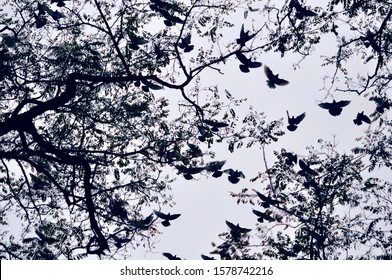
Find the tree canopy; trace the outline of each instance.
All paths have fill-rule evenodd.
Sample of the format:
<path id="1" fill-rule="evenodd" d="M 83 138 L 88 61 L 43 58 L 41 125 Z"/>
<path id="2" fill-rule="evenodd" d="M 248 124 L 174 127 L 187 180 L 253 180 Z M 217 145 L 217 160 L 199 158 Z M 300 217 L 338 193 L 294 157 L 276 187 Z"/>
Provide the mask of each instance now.
<path id="1" fill-rule="evenodd" d="M 226 220 L 228 231 L 220 235 L 223 243 L 214 245 L 210 252 L 220 259 L 283 259 L 390 258 L 392 254 L 392 182 L 377 177 L 377 169 L 391 171 L 392 135 L 389 117 L 391 70 L 391 29 L 392 3 L 385 1 L 326 1 L 322 4 L 296 0 L 278 1 L 210 1 L 206 0 L 176 1 L 166 0 L 60 1 L 6 0 L 0 15 L 0 142 L 1 221 L 0 258 L 17 259 L 79 259 L 92 255 L 107 258 L 126 257 L 137 246 L 153 247 L 152 237 L 159 235 L 158 224 L 173 227 L 180 213 L 162 213 L 161 207 L 174 202 L 170 185 L 177 175 L 191 181 L 202 173 L 211 175 L 210 181 L 225 175 L 233 185 L 250 180 L 252 187 L 231 195 L 240 203 L 253 203 L 256 227 L 252 230 Z M 308 155 L 297 155 L 283 147 L 275 152 L 276 160 L 254 178 L 249 178 L 244 172 L 225 165 L 225 160 L 213 158 L 215 143 L 224 143 L 232 154 L 243 148 L 259 147 L 263 150 L 286 134 L 281 120 L 267 121 L 264 114 L 253 110 L 242 120 L 236 114 L 236 108 L 244 102 L 215 84 L 205 84 L 201 74 L 209 70 L 222 74 L 222 64 L 237 64 L 240 78 L 246 79 L 246 73 L 262 69 L 261 53 L 278 52 L 282 58 L 291 53 L 298 54 L 299 62 L 311 58 L 322 38 L 334 38 L 333 54 L 324 58 L 324 65 L 335 69 L 320 85 L 328 101 L 317 104 L 336 118 L 351 103 L 338 97 L 342 91 L 364 96 L 376 106 L 370 116 L 360 112 L 352 124 L 372 123 L 350 153 L 340 153 L 333 142 L 319 140 L 319 148 L 309 147 Z M 271 89 L 291 86 L 288 80 L 264 65 L 267 84 Z M 307 114 L 293 116 L 287 111 L 289 132 L 295 131 Z M 353 60 L 368 65 L 369 73 L 358 73 L 351 64 Z M 15 224 L 16 219 L 20 225 L 20 236 L 5 229 Z"/>

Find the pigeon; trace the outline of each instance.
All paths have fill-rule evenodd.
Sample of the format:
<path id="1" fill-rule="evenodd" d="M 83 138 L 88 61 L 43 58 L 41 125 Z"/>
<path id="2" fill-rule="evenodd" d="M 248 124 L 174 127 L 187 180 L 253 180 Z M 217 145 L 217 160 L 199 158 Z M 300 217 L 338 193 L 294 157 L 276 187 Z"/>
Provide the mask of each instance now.
<path id="1" fill-rule="evenodd" d="M 245 178 L 245 175 L 240 171 L 231 169 L 227 169 L 222 172 L 227 173 L 229 174 L 229 175 L 228 179 L 231 183 L 236 184 L 238 183 L 240 179 L 238 178 Z"/>
<path id="2" fill-rule="evenodd" d="M 317 13 L 314 12 L 300 5 L 300 3 L 296 0 L 292 0 L 290 4 L 290 6 L 293 6 L 296 10 L 296 17 L 301 20 L 305 18 L 306 17 L 312 17 L 317 16 Z"/>
<path id="3" fill-rule="evenodd" d="M 306 175 L 314 176 L 318 175 L 318 173 L 309 167 L 309 165 L 304 162 L 304 161 L 300 159 L 299 161 L 299 165 L 301 169 L 299 172 L 299 175 L 306 177 L 308 176 Z"/>
<path id="4" fill-rule="evenodd" d="M 181 42 L 178 45 L 178 47 L 184 50 L 184 52 L 189 52 L 193 50 L 194 49 L 194 45 L 191 45 L 191 34 L 189 34 L 183 38 L 181 38 Z"/>
<path id="5" fill-rule="evenodd" d="M 272 88 L 276 88 L 276 85 L 283 86 L 284 86 L 290 83 L 286 80 L 279 78 L 279 74 L 277 74 L 275 75 L 268 66 L 264 66 L 264 72 L 268 79 L 267 82 L 268 87 Z"/>
<path id="6" fill-rule="evenodd" d="M 235 240 L 238 240 L 240 238 L 241 234 L 243 234 L 247 233 L 251 231 L 251 229 L 243 228 L 238 225 L 240 224 L 235 225 L 232 223 L 226 220 L 226 223 L 227 225 L 230 229 L 230 233 Z"/>
<path id="7" fill-rule="evenodd" d="M 182 259 L 176 256 L 177 255 L 173 255 L 170 253 L 165 252 L 161 254 L 167 258 L 167 259 L 172 260 L 180 260 Z"/>
<path id="8" fill-rule="evenodd" d="M 318 104 L 321 108 L 326 109 L 327 109 L 329 113 L 333 116 L 337 116 L 341 114 L 342 110 L 342 108 L 350 104 L 352 102 L 350 101 L 344 100 L 337 102 L 336 102 L 334 98 L 332 103 L 328 103 L 328 102 Z"/>
<path id="9" fill-rule="evenodd" d="M 154 210 L 154 212 L 156 215 L 158 217 L 164 220 L 164 221 L 161 222 L 162 225 L 166 227 L 170 226 L 170 221 L 173 220 L 174 220 L 181 216 L 181 214 L 169 214 L 171 213 L 165 214 L 164 213 Z"/>
<path id="10" fill-rule="evenodd" d="M 366 115 L 365 116 L 364 111 L 361 111 L 363 112 L 357 114 L 356 119 L 353 120 L 354 124 L 359 126 L 360 124 L 361 126 L 362 122 L 364 122 L 370 124 L 371 122 L 370 118 Z"/>
<path id="11" fill-rule="evenodd" d="M 289 116 L 289 112 L 286 110 L 288 118 L 288 121 L 289 125 L 287 127 L 288 130 L 291 131 L 295 131 L 297 129 L 297 125 L 305 118 L 306 114 L 305 112 L 300 115 L 296 117 L 291 117 Z"/>
<path id="12" fill-rule="evenodd" d="M 186 180 L 190 180 L 194 178 L 193 177 L 192 174 L 196 174 L 201 172 L 206 169 L 204 168 L 206 167 L 187 167 L 183 165 L 177 165 L 179 166 L 175 166 L 179 171 L 183 173 L 183 175 Z"/>
<path id="13" fill-rule="evenodd" d="M 229 124 L 223 122 L 219 122 L 215 120 L 204 120 L 204 123 L 207 124 L 207 125 L 212 127 L 211 130 L 211 131 L 216 132 L 218 132 L 220 128 L 223 128 L 229 126 Z"/>
<path id="14" fill-rule="evenodd" d="M 266 196 L 255 190 L 254 190 L 258 196 L 262 201 L 262 206 L 265 208 L 269 208 L 271 205 L 275 205 L 279 204 L 279 201 Z"/>
<path id="15" fill-rule="evenodd" d="M 285 158 L 285 163 L 288 165 L 293 165 L 297 163 L 297 155 L 294 154 L 290 152 L 282 152 L 282 157 L 283 155 L 286 159 Z"/>
<path id="16" fill-rule="evenodd" d="M 238 39 L 236 39 L 236 41 L 241 47 L 245 46 L 246 42 L 247 42 L 255 37 L 256 34 L 249 35 L 249 31 L 248 31 L 245 32 L 244 28 L 244 24 L 242 24 L 242 27 L 240 33 L 240 38 Z"/>
<path id="17" fill-rule="evenodd" d="M 215 258 L 211 257 L 201 254 L 202 259 L 205 260 L 215 260 Z"/>
<path id="18" fill-rule="evenodd" d="M 152 223 L 154 217 L 153 214 L 148 215 L 145 219 L 137 220 L 129 220 L 129 224 L 136 228 L 137 229 L 145 230 L 149 228 Z"/>
<path id="19" fill-rule="evenodd" d="M 260 62 L 253 61 L 245 56 L 242 52 L 238 51 L 237 53 L 236 51 L 236 57 L 239 59 L 242 64 L 239 65 L 240 70 L 245 73 L 246 73 L 250 72 L 249 68 L 257 68 L 262 66 L 262 63 Z"/>
<path id="20" fill-rule="evenodd" d="M 263 221 L 265 220 L 271 222 L 276 220 L 268 214 L 267 211 L 265 212 L 264 213 L 256 210 L 252 209 L 252 212 L 258 217 L 257 221 L 261 223 L 265 222 Z"/>
<path id="21" fill-rule="evenodd" d="M 220 170 L 225 163 L 227 161 L 216 161 L 208 164 L 205 168 L 208 171 L 213 172 L 212 176 L 215 178 L 221 177 L 223 173 L 224 172 Z"/>

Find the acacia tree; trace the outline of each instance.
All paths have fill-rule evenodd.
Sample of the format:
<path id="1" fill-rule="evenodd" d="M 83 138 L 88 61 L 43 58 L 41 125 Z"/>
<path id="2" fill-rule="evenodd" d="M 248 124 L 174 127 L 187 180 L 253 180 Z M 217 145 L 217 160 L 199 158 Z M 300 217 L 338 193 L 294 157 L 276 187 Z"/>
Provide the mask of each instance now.
<path id="1" fill-rule="evenodd" d="M 221 168 L 224 162 L 211 162 L 213 142 L 229 140 L 232 146 L 242 135 L 235 131 L 235 113 L 232 107 L 241 103 L 226 92 L 221 101 L 216 85 L 202 86 L 198 75 L 204 70 L 219 71 L 218 64 L 236 56 L 242 60 L 242 69 L 261 67 L 260 63 L 253 61 L 244 55 L 257 50 L 249 46 L 255 35 L 237 27 L 236 36 L 224 43 L 221 31 L 232 26 L 227 18 L 238 9 L 251 10 L 251 1 L 192 1 L 188 3 L 156 0 L 148 1 L 43 1 L 19 0 L 4 1 L 0 24 L 1 40 L 0 62 L 1 104 L 0 128 L 1 142 L 1 222 L 4 229 L 1 233 L 0 258 L 25 259 L 81 258 L 91 255 L 110 257 L 130 254 L 129 250 L 138 246 L 152 246 L 151 237 L 159 233 L 156 226 L 165 213 L 153 214 L 153 210 L 171 202 L 169 170 L 175 170 L 189 180 L 201 172 L 211 172 L 214 177 L 222 175 Z M 5 230 L 7 224 L 13 225 L 21 223 L 21 237 Z M 170 99 L 178 103 L 179 110 L 171 115 Z M 11 222 L 9 213 L 17 213 Z"/>
<path id="2" fill-rule="evenodd" d="M 264 258 L 281 259 L 391 259 L 392 253 L 392 185 L 390 181 L 379 178 L 380 171 L 390 175 L 391 167 L 391 122 L 387 114 L 391 104 L 390 94 L 391 74 L 391 31 L 392 3 L 388 1 L 329 1 L 323 6 L 310 6 L 304 1 L 289 0 L 278 3 L 270 2 L 263 7 L 263 14 L 268 20 L 268 40 L 275 43 L 267 46 L 267 50 L 273 50 L 281 53 L 282 57 L 291 52 L 301 54 L 301 60 L 309 57 L 324 37 L 335 37 L 337 47 L 334 55 L 325 58 L 325 65 L 332 65 L 335 70 L 332 76 L 326 76 L 324 87 L 325 95 L 338 98 L 340 92 L 348 92 L 366 96 L 370 102 L 374 102 L 375 109 L 368 119 L 359 113 L 353 124 L 359 125 L 364 121 L 373 123 L 359 140 L 350 153 L 341 153 L 334 142 L 320 140 L 317 148 L 309 147 L 309 154 L 300 156 L 284 149 L 274 152 L 278 160 L 253 180 L 260 184 L 251 191 L 248 186 L 241 193 L 233 194 L 238 203 L 250 203 L 256 206 L 252 214 L 258 222 L 253 232 L 243 230 L 239 237 L 237 230 L 229 227 L 229 232 L 221 233 L 222 244 L 214 244 L 215 248 L 212 253 L 219 254 L 222 259 Z M 369 66 L 369 72 L 364 74 L 357 73 L 356 69 L 349 67 L 353 59 Z M 343 106 L 349 103 L 345 102 L 338 106 L 320 105 L 328 109 L 333 116 L 338 116 Z M 266 143 L 254 132 L 252 142 L 259 144 L 263 150 Z M 257 127 L 257 120 L 253 119 L 253 125 Z"/>

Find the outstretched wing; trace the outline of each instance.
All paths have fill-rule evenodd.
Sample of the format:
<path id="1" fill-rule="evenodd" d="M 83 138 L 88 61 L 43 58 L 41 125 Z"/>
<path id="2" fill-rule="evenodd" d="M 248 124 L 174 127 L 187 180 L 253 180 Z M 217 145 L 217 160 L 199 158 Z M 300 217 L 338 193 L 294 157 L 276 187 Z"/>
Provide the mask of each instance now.
<path id="1" fill-rule="evenodd" d="M 338 106 L 340 108 L 344 107 L 350 104 L 351 102 L 352 101 L 343 100 L 342 101 L 336 102 L 336 106 Z"/>
<path id="2" fill-rule="evenodd" d="M 298 116 L 294 119 L 294 124 L 298 124 L 305 118 L 306 114 L 305 111 L 304 113 Z"/>

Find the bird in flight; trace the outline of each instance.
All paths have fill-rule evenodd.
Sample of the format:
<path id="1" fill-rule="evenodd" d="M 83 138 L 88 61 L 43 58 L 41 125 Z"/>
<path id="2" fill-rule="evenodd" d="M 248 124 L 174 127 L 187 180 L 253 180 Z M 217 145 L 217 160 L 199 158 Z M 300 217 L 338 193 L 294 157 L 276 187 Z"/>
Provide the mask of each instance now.
<path id="1" fill-rule="evenodd" d="M 282 157 L 283 155 L 286 159 L 285 158 L 285 163 L 288 165 L 293 165 L 297 163 L 297 159 L 298 159 L 297 155 L 294 154 L 290 152 L 282 152 Z"/>
<path id="2" fill-rule="evenodd" d="M 221 171 L 221 169 L 225 163 L 227 161 L 216 161 L 208 164 L 205 168 L 207 171 L 212 172 L 214 173 L 211 175 L 215 178 L 221 177 L 223 173 L 223 171 Z"/>
<path id="3" fill-rule="evenodd" d="M 222 172 L 227 173 L 229 174 L 229 175 L 228 179 L 231 183 L 236 184 L 238 183 L 240 179 L 238 178 L 245 178 L 245 175 L 240 171 L 231 169 L 227 169 Z"/>
<path id="4" fill-rule="evenodd" d="M 247 233 L 251 231 L 251 229 L 243 228 L 238 225 L 240 224 L 235 225 L 232 223 L 226 220 L 226 223 L 227 225 L 230 229 L 230 233 L 235 240 L 238 240 L 240 238 L 241 234 L 243 234 Z"/>
<path id="5" fill-rule="evenodd" d="M 181 214 L 169 214 L 171 213 L 165 214 L 164 213 L 154 210 L 154 212 L 156 215 L 158 217 L 164 220 L 164 221 L 161 222 L 163 226 L 167 227 L 170 226 L 170 221 L 173 220 L 174 220 L 181 216 Z"/>
<path id="6" fill-rule="evenodd" d="M 362 124 L 362 122 L 364 122 L 370 124 L 371 122 L 370 118 L 366 115 L 365 116 L 364 111 L 361 111 L 363 112 L 357 114 L 356 118 L 353 120 L 354 124 L 358 125 L 358 126 Z"/>
<path id="7" fill-rule="evenodd" d="M 246 42 L 247 42 L 255 37 L 256 34 L 249 35 L 249 31 L 247 31 L 245 32 L 244 28 L 244 24 L 242 24 L 242 27 L 240 33 L 240 38 L 235 41 L 241 46 L 245 46 Z"/>
<path id="8" fill-rule="evenodd" d="M 273 74 L 273 73 L 269 67 L 265 65 L 264 68 L 265 75 L 267 76 L 267 83 L 268 87 L 272 88 L 276 88 L 276 85 L 283 86 L 284 86 L 290 83 L 286 80 L 279 78 L 279 74 Z"/>
<path id="9" fill-rule="evenodd" d="M 290 4 L 290 6 L 293 6 L 296 10 L 296 17 L 301 20 L 305 18 L 306 17 L 312 17 L 317 16 L 317 13 L 314 12 L 302 6 L 301 5 L 297 0 L 292 0 Z"/>
<path id="10" fill-rule="evenodd" d="M 249 58 L 246 57 L 242 52 L 238 51 L 237 53 L 236 51 L 236 56 L 242 64 L 239 65 L 240 70 L 245 73 L 246 73 L 250 72 L 249 68 L 257 68 L 262 66 L 262 64 L 261 62 L 253 61 Z"/>
<path id="11" fill-rule="evenodd" d="M 342 108 L 350 104 L 351 101 L 344 100 L 337 102 L 333 98 L 333 102 L 327 102 L 318 104 L 321 108 L 326 109 L 327 109 L 329 113 L 333 116 L 337 116 L 341 114 L 342 110 Z"/>
<path id="12" fill-rule="evenodd" d="M 296 130 L 298 126 L 297 125 L 305 118 L 306 114 L 305 112 L 300 115 L 296 117 L 291 117 L 289 116 L 289 112 L 286 110 L 288 118 L 288 124 L 287 129 L 290 131 L 294 131 Z"/>
<path id="13" fill-rule="evenodd" d="M 170 253 L 165 252 L 161 254 L 167 258 L 167 259 L 172 260 L 180 260 L 182 259 L 176 256 L 177 255 L 173 255 Z"/>

